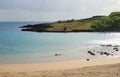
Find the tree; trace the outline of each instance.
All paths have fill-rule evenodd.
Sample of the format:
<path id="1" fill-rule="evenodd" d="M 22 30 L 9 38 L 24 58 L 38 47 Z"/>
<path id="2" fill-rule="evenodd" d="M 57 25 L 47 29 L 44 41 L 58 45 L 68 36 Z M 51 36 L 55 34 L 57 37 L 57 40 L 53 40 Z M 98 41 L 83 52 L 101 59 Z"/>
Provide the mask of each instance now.
<path id="1" fill-rule="evenodd" d="M 113 12 L 108 16 L 112 18 L 115 16 L 120 17 L 120 12 Z"/>
<path id="2" fill-rule="evenodd" d="M 120 31 L 120 12 L 112 12 L 109 16 L 103 17 L 97 20 L 95 20 L 92 24 L 91 28 L 98 31 Z"/>
<path id="3" fill-rule="evenodd" d="M 115 15 L 112 19 L 112 23 L 113 22 L 110 27 L 112 31 L 113 30 L 116 31 L 120 31 L 120 17 L 116 16 Z"/>
<path id="4" fill-rule="evenodd" d="M 91 28 L 93 28 L 95 30 L 103 31 L 108 29 L 108 25 L 109 27 L 111 23 L 111 19 L 108 17 L 102 17 L 101 19 L 97 20 L 95 20 L 92 24 Z"/>

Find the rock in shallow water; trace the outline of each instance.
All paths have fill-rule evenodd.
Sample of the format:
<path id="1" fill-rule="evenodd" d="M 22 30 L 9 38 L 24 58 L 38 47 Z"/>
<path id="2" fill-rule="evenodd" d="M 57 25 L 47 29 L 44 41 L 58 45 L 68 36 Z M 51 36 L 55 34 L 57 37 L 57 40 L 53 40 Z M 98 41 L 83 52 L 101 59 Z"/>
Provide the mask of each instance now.
<path id="1" fill-rule="evenodd" d="M 55 56 L 61 56 L 61 54 L 55 54 Z"/>
<path id="2" fill-rule="evenodd" d="M 95 53 L 91 52 L 93 51 L 88 51 L 89 54 L 95 56 Z"/>
<path id="3" fill-rule="evenodd" d="M 113 50 L 118 51 L 120 50 L 116 47 L 114 48 L 113 49 Z"/>

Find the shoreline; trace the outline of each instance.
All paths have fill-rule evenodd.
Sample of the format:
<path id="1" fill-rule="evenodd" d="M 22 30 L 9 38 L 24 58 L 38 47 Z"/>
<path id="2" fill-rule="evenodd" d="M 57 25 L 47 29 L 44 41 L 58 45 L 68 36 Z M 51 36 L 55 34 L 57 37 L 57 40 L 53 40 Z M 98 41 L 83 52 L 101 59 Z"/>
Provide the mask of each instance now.
<path id="1" fill-rule="evenodd" d="M 69 31 L 66 32 L 62 31 L 45 31 L 41 32 L 31 31 L 21 31 L 23 32 L 27 32 L 40 33 L 120 33 L 120 31 L 75 31 L 77 32 Z"/>
<path id="2" fill-rule="evenodd" d="M 115 57 L 111 58 L 97 59 L 91 59 L 90 61 L 84 60 L 76 60 L 64 61 L 56 62 L 42 63 L 36 63 L 22 64 L 0 64 L 0 72 L 28 72 L 41 71 L 48 70 L 48 71 L 52 70 L 50 71 L 65 70 L 76 69 L 81 68 L 95 66 L 110 65 L 108 64 L 112 65 L 110 64 L 116 64 L 120 63 L 120 57 Z"/>
<path id="3" fill-rule="evenodd" d="M 20 31 L 27 32 L 32 32 L 45 33 L 75 33 L 86 32 L 99 33 L 120 33 L 120 31 L 102 31 L 90 30 L 85 30 L 73 31 L 32 31 L 24 29 Z"/>

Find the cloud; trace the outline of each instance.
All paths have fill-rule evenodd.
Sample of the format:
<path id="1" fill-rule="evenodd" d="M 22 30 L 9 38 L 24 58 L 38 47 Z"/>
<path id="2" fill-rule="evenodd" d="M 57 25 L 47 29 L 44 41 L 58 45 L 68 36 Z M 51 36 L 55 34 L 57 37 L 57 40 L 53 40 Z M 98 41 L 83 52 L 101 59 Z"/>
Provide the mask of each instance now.
<path id="1" fill-rule="evenodd" d="M 0 9 L 9 9 L 14 8 L 14 0 L 0 0 Z"/>
<path id="2" fill-rule="evenodd" d="M 86 0 L 0 0 L 0 20 L 3 21 L 5 20 L 10 21 L 8 20 L 15 21 L 41 21 L 39 20 L 48 21 L 62 20 L 71 19 L 78 19 L 83 18 L 90 17 L 94 15 L 108 15 L 110 12 L 120 10 L 119 4 L 120 6 L 120 1 L 118 0 Z"/>
<path id="3" fill-rule="evenodd" d="M 109 14 L 111 12 L 116 11 L 120 11 L 120 0 L 115 0 L 117 1 L 113 1 L 113 3 L 107 6 L 107 7 L 103 9 L 103 12 Z"/>

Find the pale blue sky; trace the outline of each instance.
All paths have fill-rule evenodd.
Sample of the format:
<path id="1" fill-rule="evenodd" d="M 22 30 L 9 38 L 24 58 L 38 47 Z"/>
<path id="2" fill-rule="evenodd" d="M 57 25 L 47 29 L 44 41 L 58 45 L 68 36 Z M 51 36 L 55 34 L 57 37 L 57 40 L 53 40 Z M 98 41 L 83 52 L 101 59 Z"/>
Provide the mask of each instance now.
<path id="1" fill-rule="evenodd" d="M 109 14 L 113 11 L 120 11 L 120 0 L 0 0 L 0 21 L 55 21 L 59 20 L 74 19 L 79 19 L 93 16 L 94 15 L 107 15 Z"/>

